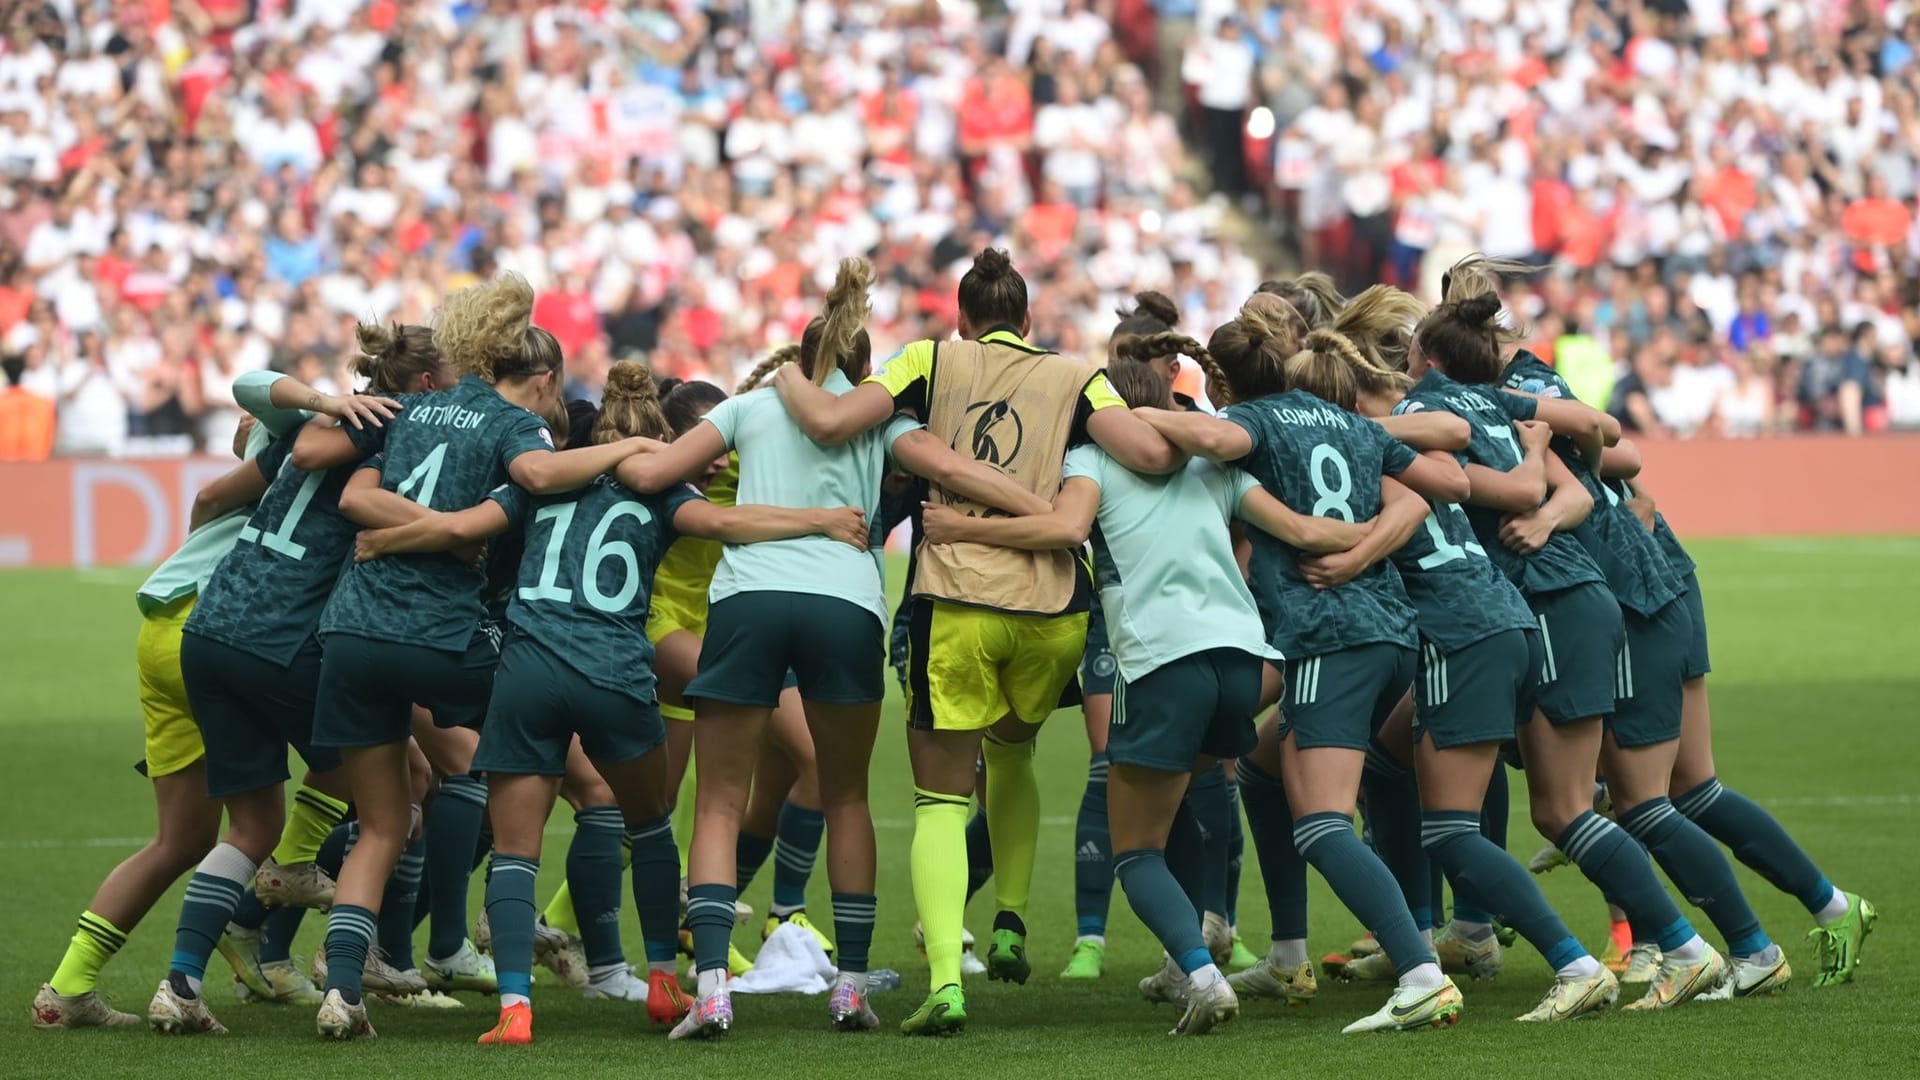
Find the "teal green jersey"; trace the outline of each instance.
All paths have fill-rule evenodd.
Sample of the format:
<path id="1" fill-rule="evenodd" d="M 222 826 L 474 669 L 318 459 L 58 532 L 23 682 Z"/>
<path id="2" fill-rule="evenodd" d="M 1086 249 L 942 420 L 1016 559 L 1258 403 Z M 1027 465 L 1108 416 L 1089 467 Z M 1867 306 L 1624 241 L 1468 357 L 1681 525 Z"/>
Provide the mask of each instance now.
<path id="1" fill-rule="evenodd" d="M 200 592 L 220 563 L 238 540 L 254 507 L 247 506 L 234 509 L 194 529 L 172 555 L 152 572 L 136 592 L 136 603 L 143 615 Z M 291 440 L 274 440 L 266 426 L 257 424 L 249 433 L 244 458 L 258 466 L 264 478 L 271 480 L 290 452 Z"/>
<path id="2" fill-rule="evenodd" d="M 739 451 L 740 473 L 737 503 L 799 509 L 863 508 L 870 523 L 881 521 L 881 490 L 892 442 L 922 425 L 903 416 L 834 448 L 810 441 L 791 418 L 770 386 L 722 401 L 703 418 L 718 431 L 728 449 Z M 726 547 L 710 586 L 710 603 L 745 591 L 784 591 L 836 597 L 868 609 L 884 623 L 888 618 L 879 548 L 861 552 L 827 536 L 811 536 Z M 849 392 L 853 385 L 837 370 L 823 386 L 835 395 Z"/>
<path id="3" fill-rule="evenodd" d="M 539 642 L 592 685 L 650 704 L 656 700 L 653 647 L 646 632 L 654 577 L 661 558 L 678 535 L 673 518 L 683 504 L 705 499 L 692 485 L 679 484 L 652 496 L 635 493 L 603 475 L 585 488 L 563 496 L 533 499 L 509 482 L 490 496 L 506 510 L 514 528 L 524 530 L 524 553 L 506 616 L 513 626 Z"/>
<path id="4" fill-rule="evenodd" d="M 1182 471 L 1162 476 L 1142 476 L 1123 467 L 1090 443 L 1068 452 L 1063 478 L 1086 477 L 1101 489 L 1092 541 L 1095 573 L 1110 646 L 1121 676 L 1131 683 L 1174 660 L 1215 648 L 1232 648 L 1272 659 L 1284 657 L 1269 647 L 1258 609 L 1239 571 L 1227 526 L 1245 493 L 1258 483 L 1247 474 L 1200 459 L 1191 460 Z"/>
<path id="5" fill-rule="evenodd" d="M 1381 507 L 1381 476 L 1400 474 L 1413 464 L 1417 455 L 1374 422 L 1304 392 L 1292 391 L 1232 405 L 1220 417 L 1244 429 L 1252 439 L 1252 451 L 1236 464 L 1258 481 L 1269 493 L 1297 512 L 1359 523 L 1377 516 Z M 1370 643 L 1395 643 L 1412 649 L 1417 643 L 1413 612 L 1392 562 L 1383 561 L 1344 585 L 1326 591 L 1313 588 L 1301 577 L 1295 560 L 1305 553 L 1260 530 L 1251 528 L 1251 585 L 1272 646 L 1290 658 L 1308 658 Z"/>
<path id="6" fill-rule="evenodd" d="M 1404 413 L 1432 410 L 1450 412 L 1469 421 L 1470 446 L 1459 456 L 1463 462 L 1507 472 L 1519 466 L 1523 454 L 1512 419 L 1500 398 L 1508 397 L 1491 388 L 1459 383 L 1431 367 L 1395 411 Z M 1538 595 L 1606 580 L 1594 561 L 1571 534 L 1554 534 L 1540 552 L 1526 557 L 1512 551 L 1500 539 L 1499 530 L 1506 511 L 1469 505 L 1463 509 L 1469 525 L 1492 564 L 1526 595 Z"/>
<path id="7" fill-rule="evenodd" d="M 1552 447 L 1594 500 L 1594 510 L 1573 534 L 1599 566 L 1621 606 L 1649 617 L 1685 592 L 1655 540 L 1612 487 L 1602 482 L 1568 439 L 1556 438 Z M 1505 386 L 1546 397 L 1575 400 L 1569 387 L 1553 368 L 1523 349 L 1509 363 L 1504 378 Z M 1517 420 L 1533 420 L 1538 408 L 1533 398 L 1492 391 L 1511 417 Z"/>
<path id="8" fill-rule="evenodd" d="M 357 527 L 338 513 L 338 499 L 356 466 L 313 472 L 298 470 L 285 456 L 264 496 L 243 527 L 235 544 L 203 589 L 185 629 L 285 667 L 314 634 L 344 566 L 349 563 Z"/>
<path id="9" fill-rule="evenodd" d="M 543 419 L 503 398 L 486 381 L 467 375 L 452 390 L 401 396 L 402 412 L 379 428 L 346 429 L 364 453 L 382 452 L 382 487 L 437 511 L 459 511 L 476 505 L 508 479 L 508 465 L 522 453 L 553 450 L 552 438 Z M 320 627 L 323 633 L 345 632 L 372 639 L 412 643 L 448 652 L 464 651 L 481 623 L 486 573 L 445 552 L 394 556 L 352 565 L 344 572 Z"/>
<path id="10" fill-rule="evenodd" d="M 1667 566 L 1668 578 L 1683 594 L 1690 586 L 1687 579 L 1696 571 L 1696 565 L 1684 548 L 1662 514 L 1656 510 L 1651 534 Z M 1627 480 L 1614 478 L 1602 481 L 1618 501 L 1629 503 L 1634 495 Z"/>
<path id="11" fill-rule="evenodd" d="M 1533 628 L 1537 621 L 1516 587 L 1493 565 L 1459 504 L 1429 501 L 1429 512 L 1421 528 L 1392 556 L 1415 614 L 1421 638 L 1448 654 L 1507 630 Z"/>
<path id="12" fill-rule="evenodd" d="M 1684 580 L 1696 571 L 1696 564 L 1682 545 L 1662 514 L 1655 511 L 1653 534 L 1660 549 L 1668 564 L 1670 575 Z M 1622 498 L 1627 497 L 1631 492 L 1622 492 Z"/>

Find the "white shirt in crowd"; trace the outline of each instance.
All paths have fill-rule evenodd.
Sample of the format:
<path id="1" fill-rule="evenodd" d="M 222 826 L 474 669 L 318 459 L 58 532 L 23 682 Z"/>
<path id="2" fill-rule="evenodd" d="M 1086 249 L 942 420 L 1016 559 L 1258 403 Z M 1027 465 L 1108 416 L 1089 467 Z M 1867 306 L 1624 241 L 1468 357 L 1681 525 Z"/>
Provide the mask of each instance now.
<path id="1" fill-rule="evenodd" d="M 1201 40 L 1197 49 L 1190 51 L 1182 73 L 1186 80 L 1196 85 L 1196 97 L 1201 107 L 1218 110 L 1238 110 L 1246 108 L 1251 98 L 1253 88 L 1254 52 L 1245 38 L 1228 38 L 1210 35 Z"/>

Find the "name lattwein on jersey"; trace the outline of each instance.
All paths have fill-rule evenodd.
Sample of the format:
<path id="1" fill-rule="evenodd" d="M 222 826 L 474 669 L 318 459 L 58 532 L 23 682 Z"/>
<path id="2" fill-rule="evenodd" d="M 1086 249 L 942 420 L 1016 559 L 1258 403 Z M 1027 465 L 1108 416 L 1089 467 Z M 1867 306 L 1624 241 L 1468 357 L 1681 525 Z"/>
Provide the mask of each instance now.
<path id="1" fill-rule="evenodd" d="M 486 421 L 487 413 L 466 408 L 456 404 L 429 404 L 424 403 L 413 406 L 408 413 L 408 421 L 439 426 L 449 426 L 466 430 L 478 429 Z"/>

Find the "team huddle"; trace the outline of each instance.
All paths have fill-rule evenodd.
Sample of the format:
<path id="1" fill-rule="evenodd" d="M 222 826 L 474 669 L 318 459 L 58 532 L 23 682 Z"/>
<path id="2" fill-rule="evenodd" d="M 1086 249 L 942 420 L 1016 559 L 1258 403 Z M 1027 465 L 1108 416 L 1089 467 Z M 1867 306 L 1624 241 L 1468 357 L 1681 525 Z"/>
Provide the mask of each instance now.
<path id="1" fill-rule="evenodd" d="M 140 589 L 139 672 L 157 837 L 107 876 L 33 1010 L 40 1028 L 140 1025 L 96 992 L 98 973 L 169 886 L 190 870 L 170 963 L 144 1018 L 159 1033 L 223 1033 L 204 984 L 218 950 L 241 1000 L 312 1005 L 325 1038 L 372 1037 L 367 1004 L 458 1009 L 454 991 L 498 993 L 500 1013 L 481 1045 L 530 1044 L 535 963 L 587 997 L 634 1002 L 676 1039 L 723 1036 L 736 1023 L 728 982 L 752 966 L 731 943 L 744 887 L 771 859 L 775 888 L 762 936 L 808 934 L 834 962 L 827 1018 L 841 1032 L 877 1029 L 868 986 L 878 855 L 867 787 L 890 663 L 904 691 L 915 807 L 909 867 L 930 992 L 899 1029 L 941 1035 L 968 1024 L 963 974 L 1028 981 L 1027 914 L 1041 821 L 1033 739 L 1062 706 L 1082 709 L 1092 753 L 1074 838 L 1077 933 L 1064 979 L 1101 978 L 1113 884 L 1166 950 L 1140 994 L 1182 1008 L 1174 1035 L 1201 1035 L 1238 1017 L 1243 999 L 1305 1004 L 1323 976 L 1388 984 L 1388 1001 L 1346 1032 L 1451 1026 L 1465 1006 L 1452 974 L 1489 979 L 1523 937 L 1556 973 L 1528 1023 L 1597 1015 L 1638 984 L 1628 1012 L 1785 991 L 1792 969 L 1742 893 L 1723 846 L 1813 916 L 1819 987 L 1851 982 L 1876 911 L 1833 884 L 1770 814 L 1715 776 L 1704 608 L 1693 564 L 1641 485 L 1639 452 L 1530 352 L 1497 292 L 1501 276 L 1532 269 L 1473 257 L 1451 268 L 1436 308 L 1385 285 L 1346 299 L 1319 273 L 1266 284 L 1201 345 L 1157 292 L 1120 316 L 1103 366 L 1031 345 L 1027 286 L 1002 251 L 985 250 L 960 281 L 958 338 L 916 342 L 872 365 L 866 263 L 848 259 L 802 339 L 759 365 L 735 394 L 614 364 L 600 405 L 566 401 L 560 344 L 531 321 L 532 289 L 512 274 L 448 296 L 434 326 L 361 327 L 363 393 L 326 395 L 280 375 L 242 376 L 241 464 L 199 494 L 188 540 Z M 1531 820 L 1547 842 L 1530 869 L 1575 865 L 1610 907 L 1614 928 L 1598 958 L 1575 937 L 1507 846 L 1508 767 L 1525 769 Z M 1309 864 L 1367 933 L 1315 967 L 1306 943 Z M 535 891 L 547 818 L 560 797 L 575 810 L 563 888 L 543 906 Z M 1271 944 L 1263 956 L 1243 944 L 1237 900 L 1248 837 L 1265 883 Z M 888 606 L 881 543 L 903 521 L 915 537 L 903 601 Z M 825 837 L 832 934 L 808 917 L 805 890 Z M 983 960 L 962 921 L 968 900 L 990 884 L 996 913 Z M 307 910 L 328 909 L 324 951 L 305 966 L 289 950 Z M 619 928 L 628 876 L 647 966 L 630 966 Z M 1721 940 L 1709 945 L 1653 872 L 1656 862 Z M 485 916 L 468 925 L 468 880 L 485 864 Z M 1205 375 L 1204 390 L 1174 391 L 1182 357 Z M 289 747 L 307 768 L 289 801 Z"/>

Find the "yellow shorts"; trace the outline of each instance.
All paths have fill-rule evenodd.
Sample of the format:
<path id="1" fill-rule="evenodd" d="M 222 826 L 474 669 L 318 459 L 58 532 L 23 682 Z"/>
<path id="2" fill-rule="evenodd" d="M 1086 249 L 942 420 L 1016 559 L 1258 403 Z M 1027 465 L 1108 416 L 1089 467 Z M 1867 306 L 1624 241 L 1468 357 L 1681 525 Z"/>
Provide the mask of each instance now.
<path id="1" fill-rule="evenodd" d="M 140 697 L 144 715 L 144 745 L 147 776 L 156 778 L 184 770 L 201 759 L 205 752 L 200 731 L 192 715 L 182 675 L 180 655 L 183 628 L 194 606 L 195 597 L 187 597 L 145 615 L 137 641 L 137 663 Z"/>
<path id="2" fill-rule="evenodd" d="M 650 609 L 647 630 L 649 640 L 656 644 L 675 631 L 684 630 L 704 639 L 707 622 L 706 604 L 702 603 L 698 608 L 656 596 Z"/>
<path id="3" fill-rule="evenodd" d="M 1029 724 L 1040 724 L 1059 707 L 1062 694 L 1078 669 L 1085 647 L 1089 614 L 1083 612 L 1057 616 L 1018 615 L 924 599 L 914 600 L 910 615 L 907 696 L 909 726 L 919 730 L 977 731 L 1012 715 Z"/>
<path id="4" fill-rule="evenodd" d="M 649 614 L 647 631 L 649 640 L 656 645 L 675 631 L 684 630 L 699 638 L 704 638 L 707 619 L 706 605 L 702 603 L 696 612 L 691 606 L 656 596 Z M 661 699 L 659 706 L 663 719 L 690 723 L 695 719 L 692 709 L 682 705 L 672 705 Z"/>

